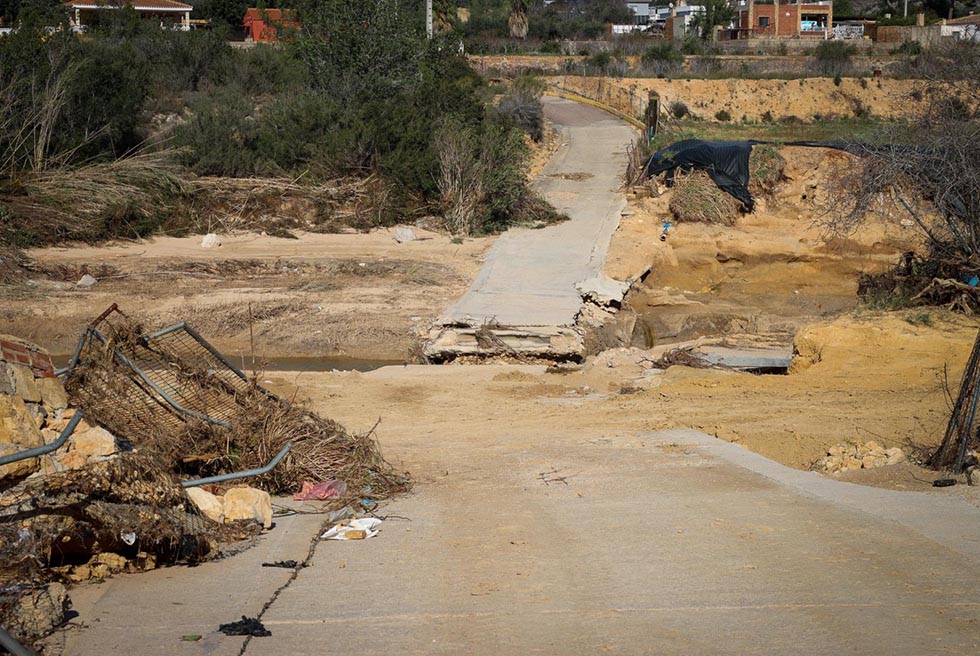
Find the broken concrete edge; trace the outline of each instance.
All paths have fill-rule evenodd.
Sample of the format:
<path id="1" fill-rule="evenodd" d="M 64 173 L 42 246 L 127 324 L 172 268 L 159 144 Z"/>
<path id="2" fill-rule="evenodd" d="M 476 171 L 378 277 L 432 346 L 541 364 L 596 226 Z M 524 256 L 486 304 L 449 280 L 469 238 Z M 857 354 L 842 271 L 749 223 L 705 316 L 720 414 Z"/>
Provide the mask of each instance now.
<path id="1" fill-rule="evenodd" d="M 835 480 L 815 472 L 793 469 L 740 446 L 693 429 L 673 429 L 643 434 L 650 443 L 673 443 L 692 447 L 799 492 L 806 496 L 902 526 L 980 563 L 980 509 L 962 499 L 917 492 L 888 490 Z"/>
<path id="2" fill-rule="evenodd" d="M 462 357 L 472 358 L 478 361 L 510 356 L 556 363 L 574 362 L 581 363 L 589 356 L 606 349 L 630 344 L 635 316 L 630 319 L 628 332 L 622 329 L 622 320 L 615 316 L 621 310 L 623 301 L 637 278 L 622 282 L 598 273 L 574 285 L 583 301 L 572 326 L 525 326 L 496 324 L 491 320 L 471 318 L 435 324 L 422 345 L 422 355 L 429 364 L 442 364 L 452 362 Z"/>

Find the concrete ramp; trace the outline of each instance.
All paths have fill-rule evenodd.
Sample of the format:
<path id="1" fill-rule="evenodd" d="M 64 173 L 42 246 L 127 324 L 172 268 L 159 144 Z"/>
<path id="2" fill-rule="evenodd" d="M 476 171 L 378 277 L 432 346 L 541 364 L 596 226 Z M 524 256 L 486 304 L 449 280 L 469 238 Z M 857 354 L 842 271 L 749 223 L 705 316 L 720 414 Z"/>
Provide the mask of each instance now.
<path id="1" fill-rule="evenodd" d="M 576 285 L 600 274 L 612 236 L 626 202 L 620 188 L 626 148 L 636 134 L 629 125 L 594 107 L 559 98 L 544 97 L 545 113 L 560 131 L 561 146 L 536 180 L 536 188 L 558 209 L 569 216 L 569 221 L 540 229 L 518 228 L 506 231 L 489 251 L 483 268 L 467 294 L 442 314 L 431 331 L 425 352 L 428 357 L 439 360 L 511 350 L 518 353 L 560 358 L 583 354 L 583 339 L 574 326 L 584 300 Z"/>

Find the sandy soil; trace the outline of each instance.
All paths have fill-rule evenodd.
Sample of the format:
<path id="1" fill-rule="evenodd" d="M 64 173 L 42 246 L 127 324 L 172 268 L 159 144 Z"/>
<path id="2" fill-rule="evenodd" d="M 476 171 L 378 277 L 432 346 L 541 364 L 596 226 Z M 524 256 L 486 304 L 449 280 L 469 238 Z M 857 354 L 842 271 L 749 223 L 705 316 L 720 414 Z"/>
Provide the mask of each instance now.
<path id="1" fill-rule="evenodd" d="M 461 295 L 481 266 L 481 258 L 492 238 L 468 239 L 457 245 L 447 236 L 416 229 L 417 241 L 400 244 L 393 239 L 394 230 L 378 230 L 368 234 L 300 234 L 296 240 L 257 235 L 224 236 L 221 248 L 202 249 L 201 237 L 157 238 L 140 243 L 39 249 L 29 254 L 51 277 L 3 287 L 4 301 L 0 307 L 0 332 L 16 334 L 44 345 L 54 353 L 69 353 L 84 326 L 112 303 L 156 326 L 186 320 L 233 357 L 250 354 L 249 318 L 251 313 L 257 355 L 269 357 L 313 357 L 336 356 L 383 360 L 409 359 L 419 343 L 414 330 L 426 329 L 437 313 Z M 85 271 L 99 279 L 94 287 L 85 291 L 74 285 Z"/>
<path id="2" fill-rule="evenodd" d="M 790 375 L 764 375 L 673 367 L 666 371 L 649 369 L 652 353 L 638 348 L 608 351 L 569 371 L 547 373 L 543 367 L 464 366 L 388 368 L 374 372 L 267 374 L 264 379 L 277 391 L 310 397 L 319 410 L 357 430 L 368 430 L 380 416 L 379 436 L 393 458 L 425 481 L 439 476 L 431 448 L 441 437 L 497 424 L 526 436 L 537 430 L 586 430 L 632 440 L 651 429 L 690 427 L 735 442 L 792 467 L 809 468 L 834 444 L 875 440 L 886 447 L 899 446 L 910 453 L 940 440 L 948 414 L 944 385 L 954 390 L 978 328 L 974 320 L 937 311 L 873 313 L 856 309 L 856 273 L 891 265 L 916 236 L 901 227 L 872 226 L 846 240 L 827 242 L 812 224 L 814 199 L 821 195 L 824 171 L 841 154 L 817 149 L 784 149 L 788 178 L 773 199 L 732 227 L 686 224 L 677 226 L 665 244 L 658 241 L 669 197 L 633 198 L 613 239 L 606 273 L 622 279 L 644 277 L 628 298 L 648 336 L 661 343 L 704 336 L 795 342 L 799 354 Z M 44 269 L 71 282 L 77 280 L 84 264 L 100 281 L 89 291 L 51 281 L 6 286 L 0 317 L 0 330 L 33 339 L 55 350 L 67 350 L 83 325 L 113 301 L 157 324 L 186 318 L 232 356 L 248 351 L 248 304 L 254 317 L 257 351 L 264 355 L 320 356 L 338 353 L 375 359 L 404 358 L 415 342 L 414 327 L 422 327 L 463 292 L 478 270 L 490 239 L 453 244 L 448 237 L 417 231 L 421 240 L 398 245 L 388 230 L 365 235 L 302 235 L 298 241 L 251 235 L 228 238 L 220 249 L 202 250 L 199 239 L 158 239 L 141 244 L 49 249 L 30 253 Z M 908 489 L 928 489 L 934 475 L 909 465 L 845 474 L 848 480 Z"/>
<path id="3" fill-rule="evenodd" d="M 619 280 L 635 280 L 649 269 L 650 273 L 632 289 L 627 301 L 640 317 L 633 344 L 640 346 L 712 336 L 746 333 L 766 335 L 787 345 L 797 331 L 814 321 L 834 317 L 857 306 L 857 275 L 893 266 L 903 252 L 916 245 L 919 233 L 897 221 L 871 223 L 845 238 L 831 238 L 815 223 L 822 198 L 835 191 L 826 185 L 829 169 L 847 162 L 851 155 L 820 148 L 783 148 L 779 151 L 786 160 L 785 181 L 780 183 L 773 199 L 759 198 L 755 212 L 741 216 L 735 226 L 676 222 L 668 209 L 670 191 L 661 186 L 662 195 L 654 198 L 633 197 L 612 242 L 605 273 Z M 666 243 L 658 240 L 666 220 L 673 225 Z"/>
<path id="4" fill-rule="evenodd" d="M 427 478 L 439 476 L 425 452 L 442 436 L 481 430 L 498 423 L 526 435 L 537 430 L 598 431 L 624 439 L 639 439 L 644 430 L 681 427 L 699 429 L 801 470 L 810 468 L 833 445 L 874 440 L 886 447 L 899 446 L 912 456 L 939 442 L 949 416 L 944 387 L 955 389 L 976 333 L 976 321 L 936 310 L 877 313 L 857 308 L 856 273 L 891 266 L 917 236 L 902 226 L 871 225 L 846 239 L 828 241 L 812 224 L 815 199 L 824 193 L 825 169 L 842 155 L 831 150 L 784 148 L 788 178 L 773 199 L 732 227 L 679 224 L 665 244 L 658 241 L 669 197 L 632 198 L 611 246 L 606 273 L 624 280 L 651 271 L 630 294 L 629 302 L 660 343 L 703 336 L 795 343 L 797 357 L 789 375 L 766 375 L 672 367 L 665 372 L 649 368 L 655 352 L 638 348 L 612 350 L 593 357 L 581 368 L 554 374 L 539 368 L 445 367 L 387 369 L 370 374 L 307 374 L 269 378 L 281 391 L 306 393 L 325 412 L 357 429 L 367 429 L 381 416 L 380 438 L 403 465 Z M 904 489 L 930 490 L 935 474 L 908 464 L 842 475 L 845 479 Z"/>
<path id="5" fill-rule="evenodd" d="M 559 430 L 570 433 L 601 434 L 611 439 L 642 442 L 642 431 L 676 427 L 695 428 L 743 446 L 785 464 L 806 470 L 834 444 L 873 440 L 911 452 L 919 446 L 935 444 L 942 435 L 948 413 L 943 388 L 946 375 L 955 388 L 976 333 L 975 322 L 935 312 L 928 326 L 911 324 L 909 316 L 897 313 L 848 316 L 808 328 L 800 337 L 804 353 L 790 375 L 762 375 L 673 367 L 665 372 L 649 369 L 641 351 L 615 350 L 593 357 L 583 368 L 565 373 L 546 373 L 544 367 L 499 365 L 387 368 L 373 372 L 273 374 L 264 379 L 276 391 L 307 395 L 318 409 L 355 430 L 367 430 L 381 417 L 378 435 L 391 458 L 426 484 L 444 475 L 437 446 L 440 440 L 487 431 L 508 431 L 525 436 Z M 935 475 L 907 464 L 845 475 L 847 480 L 907 489 L 928 490 Z"/>

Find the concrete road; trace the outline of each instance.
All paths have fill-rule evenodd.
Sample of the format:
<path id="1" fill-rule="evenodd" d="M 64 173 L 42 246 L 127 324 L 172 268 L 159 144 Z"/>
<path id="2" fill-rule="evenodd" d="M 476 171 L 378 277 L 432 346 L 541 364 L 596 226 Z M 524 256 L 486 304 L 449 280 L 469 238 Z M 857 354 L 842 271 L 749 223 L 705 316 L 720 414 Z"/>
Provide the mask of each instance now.
<path id="1" fill-rule="evenodd" d="M 530 327 L 571 326 L 581 306 L 581 299 L 574 285 L 601 270 L 611 237 L 625 205 L 625 197 L 619 190 L 624 169 L 626 147 L 636 135 L 629 125 L 594 107 L 559 98 L 544 97 L 545 113 L 560 131 L 561 145 L 536 182 L 537 189 L 558 209 L 571 217 L 567 222 L 537 230 L 519 228 L 506 231 L 489 251 L 483 268 L 469 291 L 440 317 L 437 325 L 464 324 L 477 327 L 492 319 L 503 325 Z"/>
<path id="2" fill-rule="evenodd" d="M 785 468 L 739 447 L 690 430 L 640 434 L 555 429 L 530 436 L 497 427 L 449 437 L 425 452 L 417 491 L 385 507 L 381 536 L 364 542 L 320 542 L 311 563 L 269 606 L 262 619 L 273 636 L 252 639 L 242 652 L 250 656 L 293 654 L 800 654 L 976 654 L 980 649 L 980 595 L 975 580 L 980 557 L 980 510 L 957 499 L 860 487 Z M 74 594 L 85 630 L 67 632 L 64 654 L 168 654 L 239 653 L 243 640 L 216 634 L 217 624 L 257 610 L 280 574 L 257 568 L 262 559 L 295 558 L 303 539 L 284 538 L 273 531 L 258 550 L 206 566 L 116 578 L 99 587 L 98 595 Z M 183 644 L 181 634 L 202 633 L 202 641 Z"/>

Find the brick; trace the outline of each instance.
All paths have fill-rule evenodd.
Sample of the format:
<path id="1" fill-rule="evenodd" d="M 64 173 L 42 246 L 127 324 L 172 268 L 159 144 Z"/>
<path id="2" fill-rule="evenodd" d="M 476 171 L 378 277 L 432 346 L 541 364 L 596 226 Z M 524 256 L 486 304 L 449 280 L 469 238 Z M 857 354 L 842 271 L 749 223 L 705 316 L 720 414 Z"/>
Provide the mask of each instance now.
<path id="1" fill-rule="evenodd" d="M 0 341 L 0 348 L 7 351 L 12 352 L 27 353 L 28 349 L 23 345 L 18 343 L 7 341 Z"/>
<path id="2" fill-rule="evenodd" d="M 47 369 L 53 369 L 53 364 L 49 355 L 39 352 L 35 352 L 30 355 L 32 365 L 38 368 Z"/>

